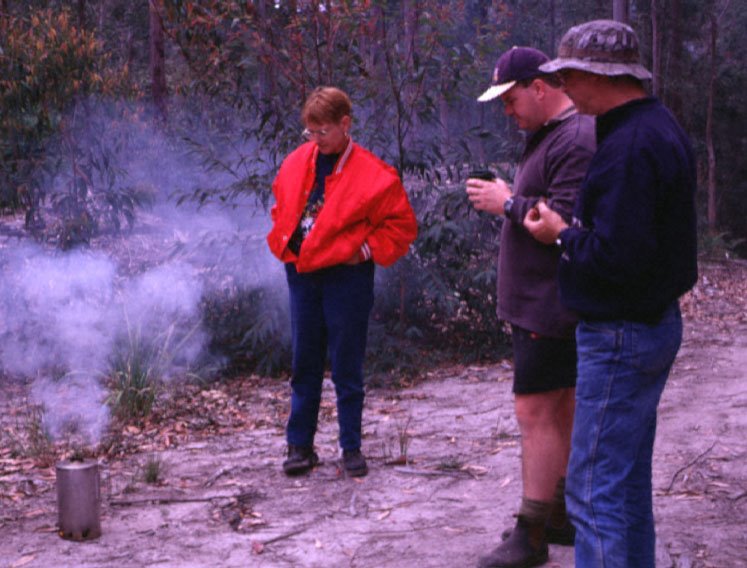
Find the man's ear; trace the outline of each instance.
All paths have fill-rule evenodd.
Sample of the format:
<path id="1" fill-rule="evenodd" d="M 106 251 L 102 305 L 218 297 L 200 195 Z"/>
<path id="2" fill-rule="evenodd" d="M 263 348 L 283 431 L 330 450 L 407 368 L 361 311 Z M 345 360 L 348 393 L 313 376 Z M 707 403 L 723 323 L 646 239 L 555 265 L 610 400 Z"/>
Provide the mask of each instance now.
<path id="1" fill-rule="evenodd" d="M 545 82 L 538 78 L 534 79 L 530 85 L 530 87 L 533 91 L 536 97 L 541 100 L 545 97 L 547 90 L 547 86 Z"/>

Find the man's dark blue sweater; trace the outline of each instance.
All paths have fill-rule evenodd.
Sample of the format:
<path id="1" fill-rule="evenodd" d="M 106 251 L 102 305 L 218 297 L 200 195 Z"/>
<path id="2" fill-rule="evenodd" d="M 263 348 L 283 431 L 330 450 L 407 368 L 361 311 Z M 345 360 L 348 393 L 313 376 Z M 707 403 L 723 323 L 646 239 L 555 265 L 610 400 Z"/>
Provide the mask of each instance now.
<path id="1" fill-rule="evenodd" d="M 574 210 L 574 225 L 560 233 L 560 239 L 565 252 L 561 260 L 559 272 L 561 298 L 565 305 L 587 320 L 626 320 L 652 322 L 677 298 L 692 287 L 697 278 L 697 257 L 695 199 L 696 173 L 693 152 L 687 136 L 667 109 L 656 98 L 642 98 L 615 108 L 597 118 L 597 150 L 592 160 Z"/>

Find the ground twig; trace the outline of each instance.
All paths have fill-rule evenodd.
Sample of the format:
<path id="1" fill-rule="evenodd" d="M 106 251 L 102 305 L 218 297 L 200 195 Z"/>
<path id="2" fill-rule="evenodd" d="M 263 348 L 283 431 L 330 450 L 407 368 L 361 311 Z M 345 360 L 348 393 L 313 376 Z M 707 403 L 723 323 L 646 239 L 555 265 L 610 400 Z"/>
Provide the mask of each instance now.
<path id="1" fill-rule="evenodd" d="M 146 497 L 138 499 L 120 500 L 109 501 L 109 505 L 122 507 L 131 506 L 135 506 L 149 504 L 154 504 L 163 505 L 167 504 L 190 503 L 209 502 L 218 499 L 236 499 L 241 498 L 243 494 L 218 494 L 201 497 L 181 497 L 177 496 L 169 497 Z"/>
<path id="2" fill-rule="evenodd" d="M 667 489 L 667 493 L 670 493 L 673 487 L 675 482 L 678 475 L 690 467 L 694 465 L 699 461 L 706 455 L 710 453 L 715 446 L 717 442 L 714 442 L 710 447 L 700 454 L 694 459 L 676 471 L 673 476 Z"/>
<path id="3" fill-rule="evenodd" d="M 304 532 L 308 529 L 310 525 L 305 525 L 305 526 L 283 534 L 277 536 L 261 542 L 265 546 L 294 536 L 295 536 Z"/>
<path id="4" fill-rule="evenodd" d="M 401 473 L 413 475 L 430 476 L 462 477 L 466 473 L 453 470 L 436 470 L 416 469 L 408 467 L 393 467 L 394 471 Z"/>

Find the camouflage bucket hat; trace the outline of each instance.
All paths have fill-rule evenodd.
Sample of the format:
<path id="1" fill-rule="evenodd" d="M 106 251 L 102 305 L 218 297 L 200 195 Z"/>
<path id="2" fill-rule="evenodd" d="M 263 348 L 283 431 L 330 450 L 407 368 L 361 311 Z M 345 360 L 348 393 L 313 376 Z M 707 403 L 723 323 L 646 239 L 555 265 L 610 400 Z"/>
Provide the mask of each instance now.
<path id="1" fill-rule="evenodd" d="M 601 75 L 611 76 L 630 75 L 640 80 L 650 79 L 652 75 L 640 62 L 638 40 L 635 33 L 631 27 L 621 22 L 610 20 L 595 20 L 570 28 L 561 39 L 557 58 L 540 66 L 541 71 L 549 73 L 564 69 L 575 69 Z"/>

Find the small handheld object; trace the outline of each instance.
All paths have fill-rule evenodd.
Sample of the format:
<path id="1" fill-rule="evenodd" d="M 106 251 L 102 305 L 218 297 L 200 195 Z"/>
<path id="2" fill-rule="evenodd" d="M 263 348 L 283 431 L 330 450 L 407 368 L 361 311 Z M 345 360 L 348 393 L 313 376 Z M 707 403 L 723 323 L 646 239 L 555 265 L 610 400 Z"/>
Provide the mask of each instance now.
<path id="1" fill-rule="evenodd" d="M 467 176 L 468 179 L 472 178 L 477 179 L 488 181 L 493 181 L 497 178 L 494 173 L 488 169 L 474 169 L 469 172 Z"/>

